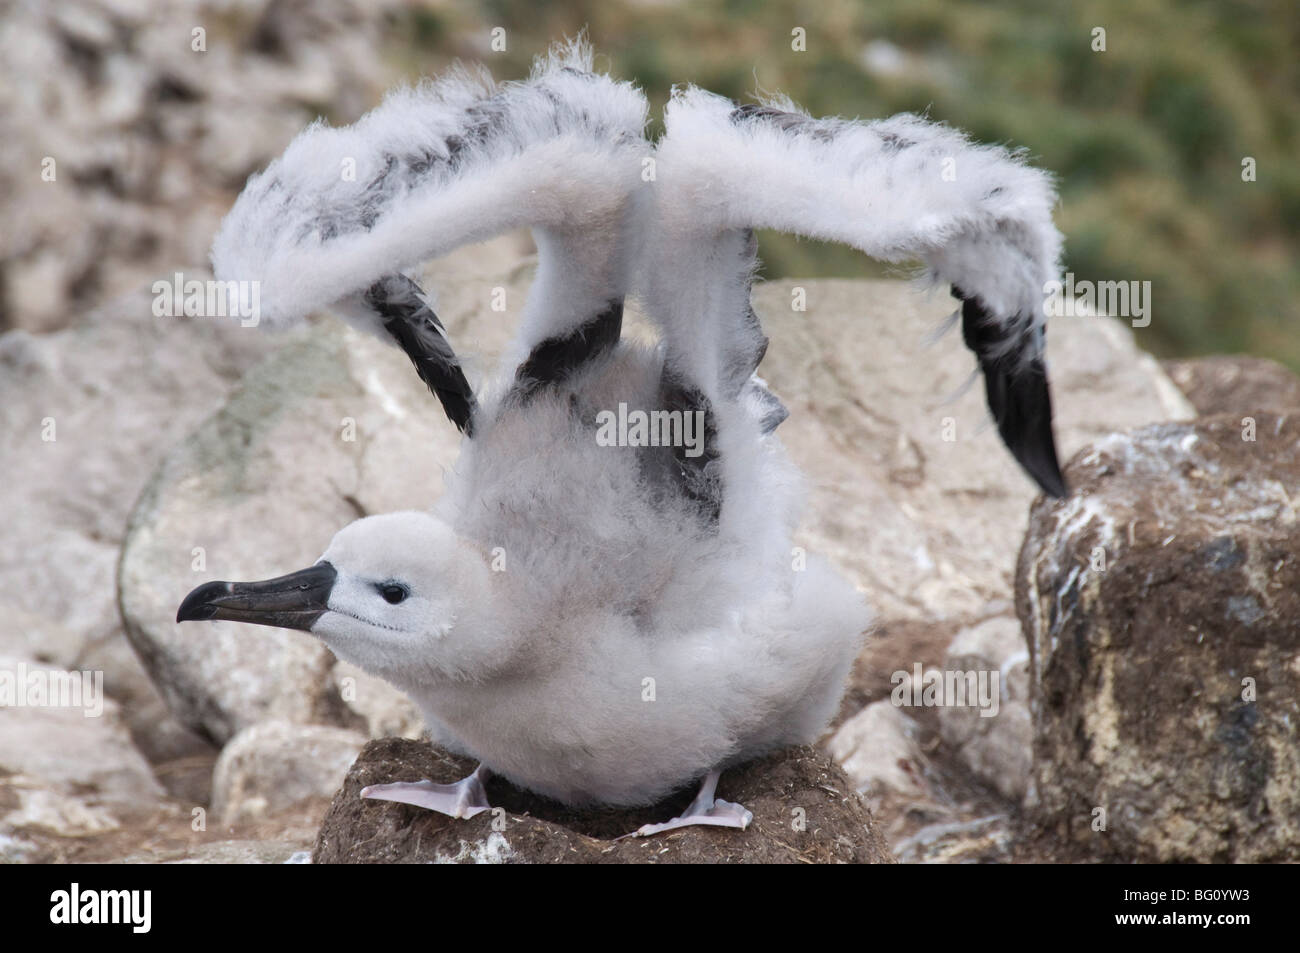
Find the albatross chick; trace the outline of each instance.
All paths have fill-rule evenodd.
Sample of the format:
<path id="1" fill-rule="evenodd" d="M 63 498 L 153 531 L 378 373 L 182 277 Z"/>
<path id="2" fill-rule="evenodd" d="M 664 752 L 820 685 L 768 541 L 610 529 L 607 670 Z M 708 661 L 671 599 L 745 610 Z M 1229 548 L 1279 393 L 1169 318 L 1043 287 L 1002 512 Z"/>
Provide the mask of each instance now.
<path id="1" fill-rule="evenodd" d="M 1060 246 L 1049 179 L 1003 149 L 975 145 L 949 129 L 907 115 L 877 122 L 809 119 L 784 101 L 744 106 L 689 86 L 674 93 L 659 142 L 645 140 L 646 101 L 638 89 L 593 72 L 588 48 L 573 42 L 542 58 L 527 81 L 500 85 L 470 70 L 392 96 L 351 128 L 309 127 L 263 172 L 252 177 L 219 231 L 211 257 L 219 280 L 259 283 L 263 323 L 285 326 L 324 306 L 402 348 L 464 438 L 447 490 L 430 510 L 367 517 L 343 528 L 312 567 L 260 583 L 207 582 L 184 598 L 177 620 L 237 620 L 312 632 L 338 655 L 404 690 L 421 708 L 435 742 L 480 761 L 479 769 L 452 786 L 427 782 L 374 785 L 362 793 L 468 818 L 489 807 L 483 785 L 490 772 L 569 805 L 644 805 L 695 782 L 700 793 L 682 817 L 638 830 L 643 835 L 692 824 L 745 827 L 749 811 L 714 797 L 720 771 L 769 751 L 816 739 L 835 710 L 869 618 L 863 599 L 830 565 L 793 547 L 801 480 L 774 433 L 788 413 L 756 372 L 768 344 L 749 301 L 758 227 L 839 240 L 885 261 L 919 261 L 959 296 L 961 329 L 985 376 L 989 408 L 1008 447 L 1045 492 L 1062 495 L 1043 354 L 1044 285 L 1055 276 Z M 427 298 L 405 272 L 455 248 L 523 225 L 534 230 L 540 260 L 519 331 L 492 384 L 472 388 Z M 635 294 L 660 333 L 655 347 L 621 337 L 624 299 Z"/>

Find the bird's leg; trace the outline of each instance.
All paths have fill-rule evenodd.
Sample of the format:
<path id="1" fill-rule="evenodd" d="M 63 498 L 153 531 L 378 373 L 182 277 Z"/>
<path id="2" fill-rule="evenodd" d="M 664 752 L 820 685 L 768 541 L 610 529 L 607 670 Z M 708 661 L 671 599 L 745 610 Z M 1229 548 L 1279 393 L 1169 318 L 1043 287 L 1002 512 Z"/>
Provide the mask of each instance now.
<path id="1" fill-rule="evenodd" d="M 454 818 L 470 818 L 490 808 L 484 785 L 490 776 L 490 770 L 480 763 L 473 773 L 452 784 L 439 784 L 426 780 L 366 786 L 361 792 L 361 797 L 401 802 L 436 811 Z"/>
<path id="2" fill-rule="evenodd" d="M 644 837 L 671 830 L 691 826 L 723 826 L 744 829 L 751 823 L 753 816 L 751 812 L 739 804 L 714 798 L 721 773 L 721 769 L 714 769 L 707 774 L 696 797 L 682 815 L 663 823 L 642 825 L 632 836 Z"/>

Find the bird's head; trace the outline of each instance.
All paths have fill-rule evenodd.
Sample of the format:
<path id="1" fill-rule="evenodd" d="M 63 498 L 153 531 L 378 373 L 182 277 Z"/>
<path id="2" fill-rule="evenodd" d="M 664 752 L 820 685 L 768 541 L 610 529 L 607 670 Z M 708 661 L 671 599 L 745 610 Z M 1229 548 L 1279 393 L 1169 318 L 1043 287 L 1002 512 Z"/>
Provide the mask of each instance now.
<path id="1" fill-rule="evenodd" d="M 490 574 L 483 555 L 460 539 L 442 520 L 423 512 L 401 512 L 359 519 L 341 530 L 315 565 L 277 578 L 255 582 L 208 582 L 192 590 L 178 608 L 177 621 L 231 620 L 310 632 L 345 660 L 399 685 L 437 673 L 458 675 L 478 660 L 474 657 L 489 646 L 473 644 L 466 622 L 474 629 L 490 599 L 486 590 Z"/>

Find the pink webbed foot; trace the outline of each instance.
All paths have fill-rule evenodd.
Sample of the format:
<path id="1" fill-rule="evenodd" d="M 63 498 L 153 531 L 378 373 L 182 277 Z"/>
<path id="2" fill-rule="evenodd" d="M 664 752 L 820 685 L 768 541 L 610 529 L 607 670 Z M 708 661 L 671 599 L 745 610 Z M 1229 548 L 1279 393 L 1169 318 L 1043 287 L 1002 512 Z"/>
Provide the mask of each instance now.
<path id="1" fill-rule="evenodd" d="M 626 836 L 646 837 L 672 830 L 693 826 L 719 826 L 746 829 L 754 817 L 751 812 L 739 804 L 714 798 L 716 787 L 721 774 L 720 770 L 713 770 L 706 776 L 696 797 L 683 814 L 666 822 L 644 825 L 631 835 Z"/>
<path id="2" fill-rule="evenodd" d="M 441 813 L 454 818 L 467 819 L 492 808 L 486 796 L 484 784 L 490 776 L 488 769 L 480 764 L 472 774 L 452 784 L 439 784 L 426 780 L 366 786 L 361 792 L 361 797 L 406 803 Z"/>

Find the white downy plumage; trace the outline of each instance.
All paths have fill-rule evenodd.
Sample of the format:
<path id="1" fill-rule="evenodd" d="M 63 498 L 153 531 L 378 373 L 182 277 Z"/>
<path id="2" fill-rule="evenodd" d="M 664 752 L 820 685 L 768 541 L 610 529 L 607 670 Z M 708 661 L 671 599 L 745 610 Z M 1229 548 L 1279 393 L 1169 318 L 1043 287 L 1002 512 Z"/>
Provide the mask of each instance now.
<path id="1" fill-rule="evenodd" d="M 990 406 L 1009 447 L 1048 492 L 1060 492 L 1042 351 L 1043 283 L 1054 277 L 1059 246 L 1049 179 L 1002 149 L 971 145 L 956 132 L 911 116 L 870 123 L 809 119 L 783 101 L 744 107 L 692 87 L 674 92 L 660 142 L 645 140 L 646 102 L 637 88 L 594 73 L 586 44 L 571 42 L 539 62 L 529 81 L 501 85 L 468 70 L 393 96 L 349 129 L 308 128 L 265 173 L 252 177 L 216 237 L 212 258 L 219 279 L 260 281 L 263 319 L 285 325 L 324 305 L 404 348 L 466 438 L 446 492 L 430 512 L 367 517 L 341 530 L 316 567 L 263 583 L 209 583 L 187 596 L 177 619 L 238 619 L 309 630 L 339 655 L 401 687 L 421 706 L 436 742 L 481 760 L 483 769 L 456 785 L 393 784 L 366 792 L 467 817 L 487 807 L 481 782 L 489 771 L 569 804 L 644 805 L 703 777 L 701 794 L 682 818 L 640 833 L 697 823 L 744 826 L 749 812 L 712 796 L 720 769 L 776 748 L 815 739 L 833 713 L 869 618 L 861 596 L 826 563 L 793 552 L 801 480 L 772 432 L 786 412 L 754 373 L 767 345 L 748 299 L 755 259 L 754 227 L 841 240 L 885 261 L 921 260 L 962 297 L 963 334 L 985 368 Z M 518 335 L 495 382 L 473 393 L 434 315 L 402 269 L 519 225 L 534 229 L 540 262 Z M 628 447 L 598 439 L 602 415 L 622 406 L 698 424 L 704 446 Z M 662 333 L 657 349 L 618 340 L 623 300 L 635 293 Z"/>

